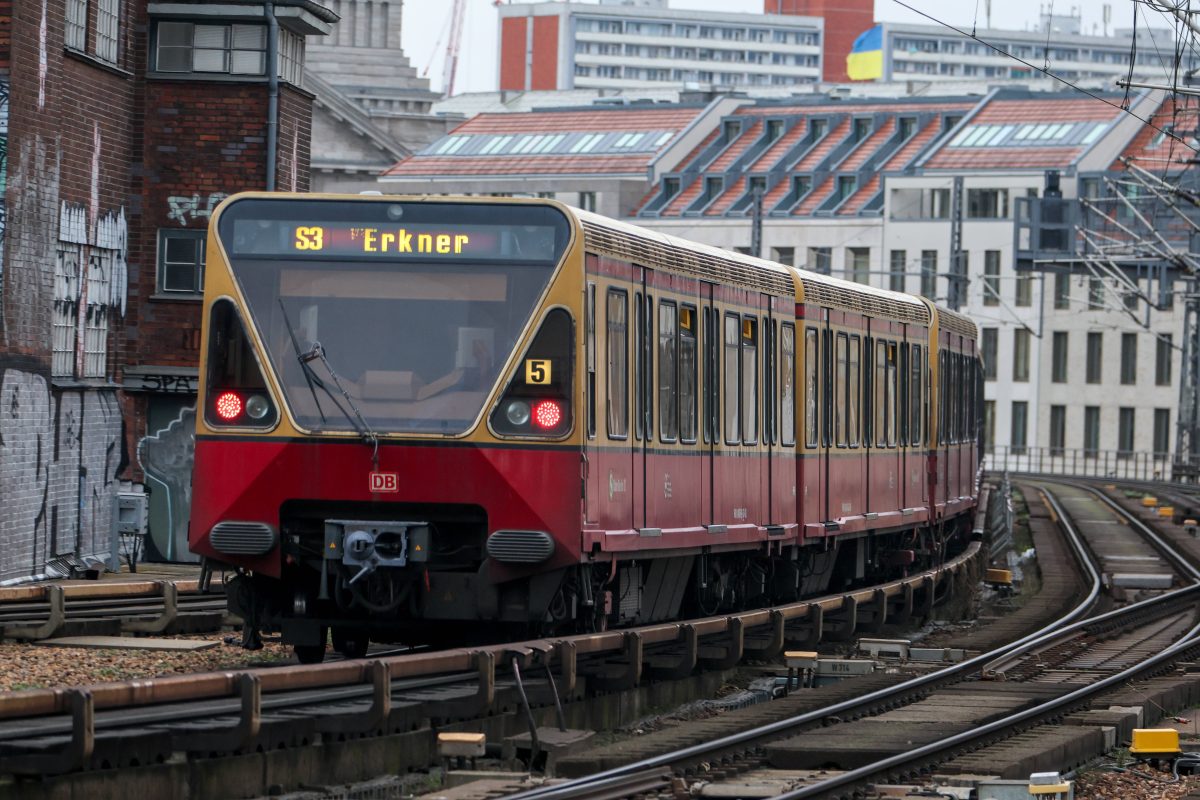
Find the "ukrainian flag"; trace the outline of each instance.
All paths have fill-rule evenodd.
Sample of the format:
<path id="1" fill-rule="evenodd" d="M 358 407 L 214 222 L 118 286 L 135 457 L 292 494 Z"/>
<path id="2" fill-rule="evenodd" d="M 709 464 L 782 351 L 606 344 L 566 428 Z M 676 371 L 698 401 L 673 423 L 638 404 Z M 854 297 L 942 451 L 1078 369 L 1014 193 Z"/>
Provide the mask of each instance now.
<path id="1" fill-rule="evenodd" d="M 882 78 L 883 72 L 882 26 L 876 25 L 861 34 L 857 37 L 847 58 L 847 74 L 851 80 L 872 80 Z"/>

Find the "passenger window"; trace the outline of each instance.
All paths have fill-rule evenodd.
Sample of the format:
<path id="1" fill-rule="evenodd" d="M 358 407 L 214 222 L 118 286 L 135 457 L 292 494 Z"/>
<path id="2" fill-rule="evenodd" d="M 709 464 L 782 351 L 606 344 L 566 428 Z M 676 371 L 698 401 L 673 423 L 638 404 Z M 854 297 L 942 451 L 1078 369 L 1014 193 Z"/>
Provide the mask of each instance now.
<path id="1" fill-rule="evenodd" d="M 611 438 L 624 439 L 628 437 L 627 350 L 627 294 L 622 290 L 610 289 L 607 294 L 606 311 L 607 332 L 606 343 L 607 367 L 607 418 L 608 434 Z"/>
<path id="2" fill-rule="evenodd" d="M 781 354 L 780 363 L 781 429 L 781 444 L 791 447 L 795 445 L 795 407 L 794 366 L 795 330 L 792 324 L 784 324 L 781 329 L 780 350 Z"/>
<path id="3" fill-rule="evenodd" d="M 697 436 L 696 397 L 697 369 L 696 309 L 685 305 L 680 311 L 678 327 L 679 334 L 679 434 L 682 441 L 688 443 L 695 443 Z"/>
<path id="4" fill-rule="evenodd" d="M 730 314 L 725 316 L 724 337 L 724 436 L 727 444 L 740 444 L 739 369 L 740 319 L 737 315 Z"/>
<path id="5" fill-rule="evenodd" d="M 901 446 L 906 446 L 908 442 L 909 417 L 908 413 L 909 395 L 908 391 L 909 373 L 908 369 L 909 357 L 909 345 L 906 341 L 899 344 L 898 392 L 897 396 L 898 404 L 897 415 L 898 441 Z"/>
<path id="6" fill-rule="evenodd" d="M 677 357 L 676 307 L 673 302 L 662 301 L 659 306 L 658 321 L 658 379 L 660 439 L 665 442 L 674 442 L 678 437 Z"/>
<path id="7" fill-rule="evenodd" d="M 643 313 L 645 332 L 642 343 L 642 387 L 641 406 L 644 419 L 645 438 L 648 443 L 653 439 L 653 415 L 654 398 L 653 367 L 654 355 L 653 319 L 654 313 L 653 299 L 650 295 L 646 295 Z"/>
<path id="8" fill-rule="evenodd" d="M 848 427 L 847 434 L 849 447 L 858 447 L 860 434 L 861 375 L 861 336 L 855 335 L 849 339 L 847 414 Z"/>
<path id="9" fill-rule="evenodd" d="M 744 444 L 752 444 L 757 442 L 758 426 L 758 368 L 757 355 L 758 333 L 758 320 L 747 317 L 742 319 L 741 342 L 741 383 L 742 439 Z"/>
<path id="10" fill-rule="evenodd" d="M 848 390 L 848 335 L 844 333 L 837 333 L 835 343 L 834 412 L 834 442 L 839 447 L 847 447 L 847 435 L 849 403 L 847 394 Z"/>
<path id="11" fill-rule="evenodd" d="M 887 443 L 889 447 L 895 447 L 897 443 L 897 391 L 898 375 L 897 364 L 898 348 L 896 342 L 887 342 L 887 355 L 888 359 L 887 366 L 887 395 L 886 399 L 887 409 Z"/>
<path id="12" fill-rule="evenodd" d="M 882 340 L 876 340 L 874 372 L 874 433 L 876 446 L 883 447 L 887 444 L 887 342 Z"/>
<path id="13" fill-rule="evenodd" d="M 643 370 L 643 342 L 645 337 L 644 322 L 644 309 L 641 293 L 636 293 L 634 305 L 635 319 L 634 367 L 635 399 L 634 407 L 635 425 L 635 438 L 640 441 L 643 437 L 644 418 L 643 405 L 643 385 L 644 381 Z"/>
<path id="14" fill-rule="evenodd" d="M 909 445 L 914 447 L 922 445 L 921 398 L 922 393 L 921 384 L 923 379 L 921 374 L 922 348 L 917 344 L 910 344 L 909 353 L 907 390 L 908 438 Z"/>
<path id="15" fill-rule="evenodd" d="M 587 436 L 594 439 L 596 431 L 596 284 L 590 281 L 587 286 L 586 333 L 587 384 L 586 388 L 587 398 Z"/>
<path id="16" fill-rule="evenodd" d="M 833 342 L 831 332 L 827 329 L 822 332 L 822 349 L 821 360 L 822 372 L 821 376 L 822 386 L 822 444 L 827 447 L 831 445 L 833 440 L 833 416 L 832 412 L 833 398 Z"/>
<path id="17" fill-rule="evenodd" d="M 716 380 L 717 372 L 716 345 L 712 309 L 704 307 L 702 317 L 702 344 L 704 355 L 703 394 L 703 439 L 705 443 L 712 442 L 716 435 Z"/>
<path id="18" fill-rule="evenodd" d="M 805 383 L 804 387 L 805 397 L 805 443 L 807 447 L 813 448 L 817 446 L 818 434 L 817 400 L 819 365 L 818 334 L 814 328 L 809 327 L 805 331 Z"/>
<path id="19" fill-rule="evenodd" d="M 764 343 L 764 387 L 763 422 L 764 430 L 763 441 L 773 444 L 778 441 L 776 393 L 777 374 L 775 369 L 777 357 L 777 326 L 775 321 L 763 319 L 766 333 Z"/>

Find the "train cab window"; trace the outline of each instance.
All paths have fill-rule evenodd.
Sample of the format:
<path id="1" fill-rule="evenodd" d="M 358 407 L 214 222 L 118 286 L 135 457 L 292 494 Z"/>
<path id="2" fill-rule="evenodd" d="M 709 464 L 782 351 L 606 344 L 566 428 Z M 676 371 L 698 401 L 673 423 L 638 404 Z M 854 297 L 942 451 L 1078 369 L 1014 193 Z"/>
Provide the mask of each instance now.
<path id="1" fill-rule="evenodd" d="M 677 382 L 678 339 L 676 330 L 677 312 L 675 303 L 664 301 L 659 304 L 658 317 L 658 373 L 659 431 L 660 439 L 665 442 L 675 442 L 678 437 L 678 405 Z"/>
<path id="2" fill-rule="evenodd" d="M 594 438 L 596 433 L 596 284 L 590 281 L 587 286 L 587 297 L 585 313 L 586 321 L 586 349 L 587 371 L 586 399 L 587 403 L 586 414 L 587 434 L 589 438 Z"/>
<path id="3" fill-rule="evenodd" d="M 691 306 L 683 306 L 680 310 L 678 325 L 679 339 L 679 431 L 681 442 L 694 443 L 697 438 L 697 339 L 696 335 L 697 327 L 696 309 Z"/>
<path id="4" fill-rule="evenodd" d="M 847 400 L 847 438 L 849 447 L 858 447 L 859 443 L 861 419 L 860 408 L 862 396 L 861 377 L 861 336 L 854 335 L 849 338 L 849 348 L 847 370 L 848 395 Z"/>
<path id="5" fill-rule="evenodd" d="M 835 366 L 833 411 L 834 415 L 834 442 L 837 447 L 847 447 L 848 409 L 849 405 L 848 394 L 848 349 L 849 339 L 846 333 L 837 333 L 835 343 Z"/>
<path id="6" fill-rule="evenodd" d="M 607 294 L 606 307 L 607 334 L 606 339 L 607 365 L 607 407 L 606 412 L 609 438 L 622 439 L 628 438 L 628 429 L 627 310 L 628 295 L 623 291 L 610 288 Z"/>
<path id="7" fill-rule="evenodd" d="M 741 442 L 739 392 L 739 346 L 741 338 L 740 319 L 737 315 L 727 314 L 724 321 L 724 435 L 726 444 L 736 444 Z"/>
<path id="8" fill-rule="evenodd" d="M 757 319 L 747 317 L 742 319 L 741 328 L 741 391 L 742 439 L 744 444 L 752 444 L 757 442 L 758 434 L 758 365 L 757 356 L 759 328 Z"/>
<path id="9" fill-rule="evenodd" d="M 780 421 L 780 438 L 783 446 L 795 446 L 795 396 L 794 377 L 795 357 L 794 353 L 795 343 L 795 330 L 793 325 L 785 323 L 781 326 L 780 337 L 780 404 L 781 408 Z"/>
<path id="10" fill-rule="evenodd" d="M 805 446 L 812 448 L 817 447 L 818 433 L 817 400 L 819 365 L 818 334 L 816 329 L 809 327 L 805 331 L 804 367 L 805 371 L 804 388 L 805 430 Z"/>
<path id="11" fill-rule="evenodd" d="M 909 440 L 912 445 L 920 445 L 922 441 L 922 409 L 921 394 L 922 374 L 921 370 L 922 356 L 922 349 L 919 345 L 913 344 L 910 349 L 909 414 L 910 419 Z"/>
<path id="12" fill-rule="evenodd" d="M 873 399 L 875 444 L 879 447 L 885 447 L 887 443 L 887 346 L 886 340 L 875 340 L 874 379 L 874 395 Z"/>

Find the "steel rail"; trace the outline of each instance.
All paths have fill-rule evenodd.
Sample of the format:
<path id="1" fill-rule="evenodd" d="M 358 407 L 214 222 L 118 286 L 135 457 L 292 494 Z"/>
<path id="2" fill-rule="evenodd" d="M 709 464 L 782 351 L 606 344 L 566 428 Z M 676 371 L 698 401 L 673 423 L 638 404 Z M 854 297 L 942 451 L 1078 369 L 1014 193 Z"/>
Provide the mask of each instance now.
<path id="1" fill-rule="evenodd" d="M 940 756 L 961 746 L 972 743 L 998 732 L 1053 713 L 1129 680 L 1175 658 L 1182 652 L 1199 647 L 1200 623 L 1197 623 L 1176 642 L 1161 652 L 1125 670 L 1033 707 L 905 753 L 901 753 L 801 788 L 775 796 L 772 800 L 802 800 L 824 796 L 912 764 L 936 760 Z M 1151 604 L 1159 604 L 1200 595 L 1200 582 L 1100 616 L 1097 620 L 1123 614 L 1130 614 Z M 1064 525 L 1075 527 L 1058 500 L 1049 489 L 1042 489 Z M 1155 534 L 1114 503 L 1110 506 L 1128 520 L 1139 523 L 1139 528 L 1164 546 L 1174 551 Z M 1102 494 L 1088 487 L 1063 481 L 1053 481 L 1086 489 L 1102 499 L 1107 500 Z M 1189 565 L 1188 574 L 1194 577 L 1200 573 Z"/>
<path id="2" fill-rule="evenodd" d="M 813 614 L 836 612 L 852 604 L 864 604 L 897 597 L 911 588 L 927 587 L 932 593 L 940 578 L 957 572 L 978 556 L 980 545 L 976 540 L 951 561 L 920 574 L 871 587 L 780 606 L 682 622 L 662 623 L 637 628 L 553 638 L 311 665 L 291 665 L 248 671 L 242 670 L 183 675 L 101 684 L 87 687 L 94 709 L 100 710 L 169 703 L 223 699 L 237 695 L 242 675 L 255 674 L 263 696 L 269 693 L 370 684 L 375 663 L 383 664 L 391 680 L 478 671 L 480 656 L 499 657 L 513 652 L 551 654 L 570 648 L 574 656 L 622 653 L 632 635 L 638 637 L 642 646 L 682 642 L 694 632 L 695 637 L 717 636 L 756 627 L 811 619 Z M 70 689 L 32 689 L 0 694 L 0 720 L 51 715 L 70 712 L 72 697 Z"/>
<path id="3" fill-rule="evenodd" d="M 510 796 L 517 800 L 546 800 L 577 797 L 597 786 L 603 786 L 626 776 L 645 773 L 704 758 L 731 749 L 747 749 L 761 740 L 772 738 L 802 725 L 819 722 L 832 715 L 858 711 L 882 701 L 924 690 L 935 685 L 963 677 L 1000 657 L 1024 648 L 1033 648 L 1064 631 L 1073 631 L 1086 625 L 1091 620 L 1075 621 L 1092 609 L 1099 598 L 1102 586 L 1100 574 L 1077 529 L 1064 530 L 1076 558 L 1091 579 L 1091 587 L 1086 597 L 1077 606 L 1054 622 L 1009 644 L 959 663 L 887 688 L 874 691 L 858 697 L 756 728 L 729 735 L 713 741 L 606 770 L 594 775 L 529 790 Z M 1152 602 L 1163 602 L 1158 598 L 1151 598 Z"/>

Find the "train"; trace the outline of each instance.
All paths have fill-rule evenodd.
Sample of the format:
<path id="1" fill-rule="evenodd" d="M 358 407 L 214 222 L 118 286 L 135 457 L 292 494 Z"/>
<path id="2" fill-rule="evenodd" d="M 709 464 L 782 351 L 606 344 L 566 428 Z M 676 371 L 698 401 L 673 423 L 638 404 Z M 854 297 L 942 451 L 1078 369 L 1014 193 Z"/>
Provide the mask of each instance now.
<path id="1" fill-rule="evenodd" d="M 505 631 L 578 632 L 756 607 L 898 576 L 945 559 L 968 539 L 977 495 L 982 379 L 975 326 L 968 318 L 920 297 L 889 291 L 650 231 L 547 199 L 521 198 L 243 193 L 228 197 L 213 213 L 208 234 L 189 546 L 225 576 L 230 607 L 246 621 L 248 646 L 258 630 L 278 631 L 303 663 L 321 661 L 329 647 L 356 658 L 375 642 L 450 641 Z"/>

